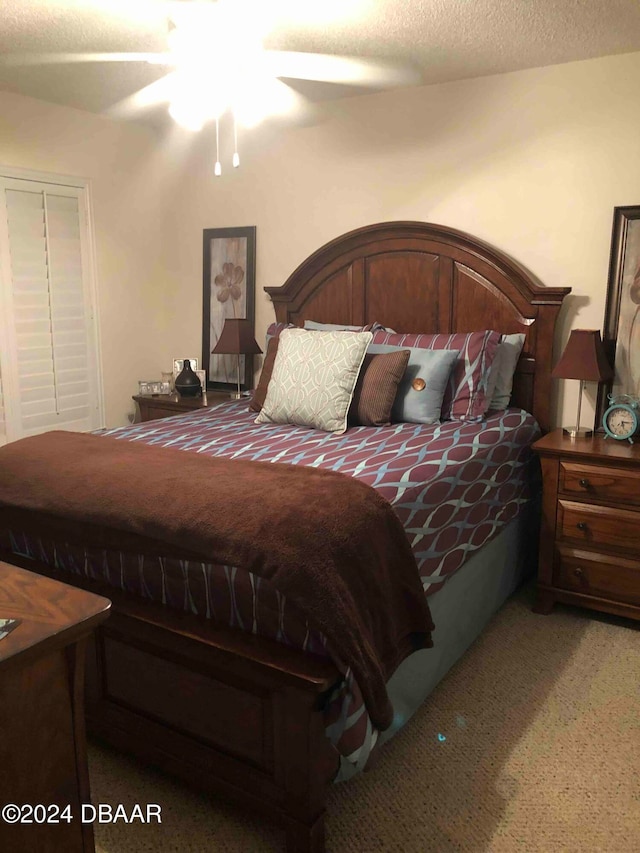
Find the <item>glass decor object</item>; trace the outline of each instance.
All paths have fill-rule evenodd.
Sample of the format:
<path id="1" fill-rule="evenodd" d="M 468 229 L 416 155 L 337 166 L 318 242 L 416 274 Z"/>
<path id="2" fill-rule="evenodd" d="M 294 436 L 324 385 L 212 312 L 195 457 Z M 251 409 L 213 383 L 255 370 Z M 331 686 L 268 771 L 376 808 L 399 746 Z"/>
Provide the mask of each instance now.
<path id="1" fill-rule="evenodd" d="M 190 359 L 185 358 L 183 364 L 183 369 L 177 376 L 175 380 L 175 387 L 180 396 L 189 397 L 194 397 L 202 395 L 202 385 L 199 378 L 191 366 Z"/>
<path id="2" fill-rule="evenodd" d="M 173 393 L 174 387 L 174 381 L 175 375 L 172 371 L 161 372 L 161 378 L 163 385 L 167 382 L 169 389 L 166 393 Z"/>

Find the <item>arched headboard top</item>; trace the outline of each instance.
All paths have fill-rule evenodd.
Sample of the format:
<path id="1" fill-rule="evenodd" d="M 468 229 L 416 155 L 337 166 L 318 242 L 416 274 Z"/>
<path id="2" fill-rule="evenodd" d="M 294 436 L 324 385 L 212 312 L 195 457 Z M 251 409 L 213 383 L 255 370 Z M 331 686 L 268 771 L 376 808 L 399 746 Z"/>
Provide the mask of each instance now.
<path id="1" fill-rule="evenodd" d="M 400 332 L 466 332 L 491 329 L 507 334 L 524 332 L 527 340 L 515 375 L 513 401 L 534 414 L 544 431 L 550 427 L 551 363 L 555 322 L 563 300 L 571 289 L 542 287 L 523 267 L 499 250 L 467 234 L 441 225 L 411 221 L 378 223 L 353 230 L 322 246 L 298 266 L 281 288 L 265 287 L 273 302 L 277 321 L 302 324 L 306 318 L 321 322 L 360 325 L 377 321 Z"/>

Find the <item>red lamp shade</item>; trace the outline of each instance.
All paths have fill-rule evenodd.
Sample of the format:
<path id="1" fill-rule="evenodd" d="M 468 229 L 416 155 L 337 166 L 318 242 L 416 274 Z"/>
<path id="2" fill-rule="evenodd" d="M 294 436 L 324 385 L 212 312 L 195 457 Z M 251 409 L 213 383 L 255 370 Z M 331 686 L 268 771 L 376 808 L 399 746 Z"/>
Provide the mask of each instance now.
<path id="1" fill-rule="evenodd" d="M 263 352 L 255 340 L 252 323 L 247 319 L 226 318 L 221 335 L 211 352 L 215 354 L 257 354 Z"/>
<path id="2" fill-rule="evenodd" d="M 262 352 L 254 337 L 253 325 L 248 319 L 226 318 L 224 324 L 222 332 L 212 351 L 212 354 L 235 354 L 237 362 L 237 391 L 230 396 L 239 400 L 242 396 L 240 384 L 240 355 L 250 355 Z"/>
<path id="3" fill-rule="evenodd" d="M 581 380 L 580 392 L 578 398 L 576 425 L 563 428 L 563 433 L 573 439 L 590 438 L 593 434 L 593 430 L 580 427 L 580 420 L 582 393 L 585 381 L 601 382 L 613 378 L 614 372 L 605 354 L 599 330 L 583 330 L 577 329 L 571 331 L 569 340 L 561 357 L 552 372 L 552 376 L 556 378 L 573 379 Z"/>
<path id="4" fill-rule="evenodd" d="M 561 357 L 552 372 L 553 378 L 577 379 L 585 381 L 594 381 L 601 382 L 613 378 L 614 373 L 607 359 L 601 339 L 600 332 L 596 330 L 575 329 L 571 331 L 569 340 Z"/>

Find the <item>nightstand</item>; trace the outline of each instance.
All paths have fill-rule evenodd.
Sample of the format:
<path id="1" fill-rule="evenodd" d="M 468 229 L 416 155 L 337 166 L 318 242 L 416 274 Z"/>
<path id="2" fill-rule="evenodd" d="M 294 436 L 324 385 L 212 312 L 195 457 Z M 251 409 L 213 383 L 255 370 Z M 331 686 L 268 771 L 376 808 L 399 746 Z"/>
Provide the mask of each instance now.
<path id="1" fill-rule="evenodd" d="M 203 396 L 193 397 L 182 397 L 176 393 L 170 395 L 144 396 L 136 395 L 131 398 L 138 404 L 140 416 L 140 422 L 145 422 L 156 419 L 161 419 L 216 405 L 231 399 L 229 392 L 208 390 Z"/>
<path id="2" fill-rule="evenodd" d="M 540 456 L 543 479 L 543 515 L 541 528 L 536 612 L 549 613 L 556 601 L 578 605 L 640 620 L 640 445 L 608 439 L 598 433 L 589 439 L 571 440 L 557 429 L 537 441 L 532 447 Z"/>

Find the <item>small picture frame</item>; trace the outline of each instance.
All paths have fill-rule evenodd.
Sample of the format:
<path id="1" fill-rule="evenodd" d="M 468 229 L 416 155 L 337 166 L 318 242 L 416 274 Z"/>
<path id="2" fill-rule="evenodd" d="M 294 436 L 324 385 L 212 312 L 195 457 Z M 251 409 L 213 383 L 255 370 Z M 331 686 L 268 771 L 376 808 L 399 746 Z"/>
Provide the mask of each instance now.
<path id="1" fill-rule="evenodd" d="M 173 373 L 174 381 L 177 376 L 183 369 L 185 359 L 181 358 L 173 358 Z M 190 365 L 193 370 L 197 372 L 198 364 L 198 358 L 196 357 L 194 358 L 189 358 Z"/>
<path id="2" fill-rule="evenodd" d="M 148 380 L 144 381 L 139 381 L 139 396 L 156 396 L 160 395 L 171 394 L 171 386 L 169 382 L 157 380 Z"/>
<path id="3" fill-rule="evenodd" d="M 206 370 L 195 370 L 196 374 L 200 380 L 203 393 L 205 393 L 207 388 L 206 383 Z"/>

